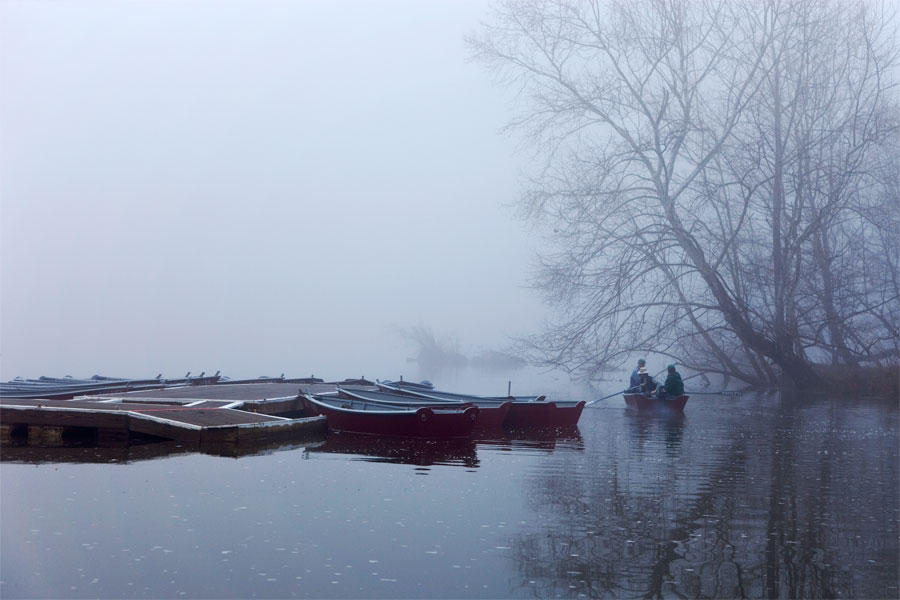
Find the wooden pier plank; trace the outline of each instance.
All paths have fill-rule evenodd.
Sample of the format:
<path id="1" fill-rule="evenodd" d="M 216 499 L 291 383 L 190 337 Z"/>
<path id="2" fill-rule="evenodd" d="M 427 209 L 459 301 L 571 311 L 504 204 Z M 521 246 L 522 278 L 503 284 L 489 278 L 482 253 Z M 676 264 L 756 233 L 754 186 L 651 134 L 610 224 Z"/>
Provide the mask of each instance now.
<path id="1" fill-rule="evenodd" d="M 151 408 L 145 409 L 132 410 L 133 413 L 142 414 L 169 420 L 177 421 L 202 427 L 207 426 L 235 425 L 242 424 L 276 422 L 284 420 L 282 418 L 232 409 L 216 408 L 187 408 L 177 409 Z"/>
<path id="2" fill-rule="evenodd" d="M 116 398 L 98 398 L 69 400 L 0 399 L 0 423 L 11 426 L 20 425 L 31 427 L 87 427 L 118 435 L 129 432 L 147 434 L 175 440 L 205 443 L 234 443 L 273 439 L 280 436 L 285 438 L 309 436 L 324 433 L 327 425 L 323 416 L 291 419 L 229 408 L 236 401 L 191 399 L 177 404 L 142 401 L 121 402 Z"/>

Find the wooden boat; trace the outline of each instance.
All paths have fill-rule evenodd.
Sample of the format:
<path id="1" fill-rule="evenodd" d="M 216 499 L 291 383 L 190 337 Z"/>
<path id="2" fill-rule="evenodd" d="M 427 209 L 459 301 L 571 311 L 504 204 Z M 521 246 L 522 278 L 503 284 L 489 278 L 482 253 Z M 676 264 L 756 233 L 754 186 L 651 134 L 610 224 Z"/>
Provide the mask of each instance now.
<path id="1" fill-rule="evenodd" d="M 383 384 L 398 388 L 416 390 L 433 390 L 434 386 L 431 381 L 425 380 L 418 382 L 414 382 L 406 381 L 401 378 L 400 380 L 396 381 L 387 380 L 383 381 L 376 380 L 376 384 Z"/>
<path id="2" fill-rule="evenodd" d="M 159 378 L 151 379 L 118 379 L 96 375 L 89 379 L 55 378 L 42 376 L 38 379 L 18 379 L 5 383 L 0 383 L 0 397 L 9 398 L 38 399 L 69 399 L 79 396 L 163 388 L 168 386 L 167 382 Z"/>
<path id="3" fill-rule="evenodd" d="M 368 386 L 373 386 L 376 384 L 374 382 L 367 380 L 364 376 L 359 378 L 347 378 L 342 381 L 333 381 L 325 382 L 329 385 L 345 385 Z"/>
<path id="4" fill-rule="evenodd" d="M 329 430 L 383 436 L 413 437 L 434 439 L 439 438 L 468 438 L 479 416 L 479 409 L 475 406 L 450 406 L 446 407 L 424 406 L 415 407 L 389 406 L 357 399 L 301 393 L 300 397 L 312 413 L 326 416 Z"/>
<path id="5" fill-rule="evenodd" d="M 505 426 L 522 427 L 544 426 L 553 427 L 575 425 L 579 420 L 586 401 L 548 401 L 545 396 L 531 396 L 521 397 L 517 396 L 501 397 L 480 396 L 433 390 L 427 391 L 393 389 L 398 393 L 414 395 L 425 398 L 475 402 L 479 407 L 493 403 L 512 402 L 504 422 Z M 391 390 L 392 386 L 379 382 L 379 389 Z"/>
<path id="6" fill-rule="evenodd" d="M 217 383 L 219 385 L 236 385 L 271 383 L 290 383 L 311 384 L 324 383 L 324 379 L 313 377 L 315 376 L 296 378 L 285 378 L 284 373 L 277 377 L 260 376 L 256 378 L 242 379 L 232 379 L 225 377 L 221 378 Z"/>
<path id="7" fill-rule="evenodd" d="M 502 427 L 512 404 L 508 398 L 499 403 L 491 401 L 480 401 L 472 398 L 462 399 L 449 399 L 426 397 L 409 394 L 400 394 L 382 391 L 351 389 L 338 386 L 338 394 L 343 397 L 352 398 L 383 404 L 387 406 L 415 407 L 424 406 L 442 407 L 453 406 L 462 407 L 475 405 L 479 408 L 479 415 L 475 425 L 476 428 Z"/>
<path id="8" fill-rule="evenodd" d="M 380 381 L 376 384 L 379 390 L 390 393 L 414 397 L 453 401 L 474 401 L 495 402 L 518 401 L 532 402 L 545 400 L 545 396 L 527 396 L 523 397 L 505 396 L 487 396 L 467 394 L 430 389 L 420 389 L 401 387 L 389 382 L 384 382 Z"/>
<path id="9" fill-rule="evenodd" d="M 682 395 L 672 398 L 661 400 L 656 397 L 648 397 L 643 394 L 623 394 L 627 408 L 635 410 L 648 411 L 652 410 L 663 411 L 682 412 L 689 397 L 688 395 Z"/>
<path id="10" fill-rule="evenodd" d="M 214 385 L 221 379 L 219 371 L 209 377 L 202 373 L 198 376 L 191 377 L 190 371 L 183 378 L 166 379 L 160 374 L 151 379 L 126 379 L 96 375 L 88 379 L 77 379 L 70 377 L 58 378 L 42 376 L 37 379 L 25 379 L 17 378 L 7 383 L 0 383 L 0 397 L 9 398 L 38 399 L 70 399 L 80 396 L 108 393 L 124 393 L 134 391 L 193 385 Z"/>
<path id="11" fill-rule="evenodd" d="M 506 420 L 505 425 L 513 427 L 564 427 L 576 425 L 581 415 L 586 401 L 555 401 L 547 400 L 541 395 L 542 400 L 534 401 L 513 401 L 511 408 Z"/>

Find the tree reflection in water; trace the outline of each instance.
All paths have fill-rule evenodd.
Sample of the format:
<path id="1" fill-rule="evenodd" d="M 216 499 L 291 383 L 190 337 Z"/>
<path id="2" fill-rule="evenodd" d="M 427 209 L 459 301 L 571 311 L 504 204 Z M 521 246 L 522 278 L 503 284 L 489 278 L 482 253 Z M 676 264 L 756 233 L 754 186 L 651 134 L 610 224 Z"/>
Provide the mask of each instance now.
<path id="1" fill-rule="evenodd" d="M 588 453 L 554 453 L 552 463 L 531 475 L 533 510 L 541 516 L 539 529 L 518 533 L 510 543 L 521 577 L 518 590 L 534 597 L 654 598 L 671 597 L 732 598 L 898 597 L 898 505 L 897 410 L 831 401 L 809 402 L 760 398 L 748 409 L 725 405 L 716 410 L 704 409 L 698 401 L 685 416 L 656 416 L 609 410 L 597 411 L 581 425 Z"/>

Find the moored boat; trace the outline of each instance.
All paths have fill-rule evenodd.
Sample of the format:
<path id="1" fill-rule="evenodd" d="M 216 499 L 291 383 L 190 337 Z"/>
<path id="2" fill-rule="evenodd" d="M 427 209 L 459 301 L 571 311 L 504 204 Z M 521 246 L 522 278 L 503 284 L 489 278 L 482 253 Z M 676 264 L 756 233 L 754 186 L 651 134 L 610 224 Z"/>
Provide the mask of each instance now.
<path id="1" fill-rule="evenodd" d="M 468 394 L 430 389 L 430 390 L 399 387 L 389 382 L 383 382 L 379 381 L 376 385 L 382 391 L 417 397 L 457 401 L 474 401 L 495 402 L 499 403 L 508 401 L 527 402 L 540 402 L 545 400 L 545 396 L 485 396 Z"/>
<path id="2" fill-rule="evenodd" d="M 166 380 L 162 380 L 159 376 L 153 379 L 121 379 L 95 375 L 89 379 L 76 379 L 71 377 L 57 378 L 42 376 L 37 379 L 23 379 L 19 378 L 5 383 L 0 383 L 0 397 L 8 398 L 35 399 L 69 399 L 79 396 L 162 388 L 168 385 Z"/>
<path id="3" fill-rule="evenodd" d="M 532 401 L 513 401 L 505 425 L 513 427 L 563 427 L 577 425 L 586 402 L 582 401 L 553 401 L 541 396 L 542 400 Z"/>
<path id="4" fill-rule="evenodd" d="M 417 382 L 406 381 L 402 379 L 395 381 L 388 380 L 384 381 L 375 380 L 377 384 L 382 384 L 389 385 L 396 388 L 401 388 L 415 390 L 433 390 L 434 386 L 432 382 L 425 380 Z"/>
<path id="5" fill-rule="evenodd" d="M 521 396 L 498 397 L 480 396 L 435 390 L 424 391 L 414 390 L 401 390 L 394 388 L 399 393 L 419 396 L 425 398 L 439 399 L 474 402 L 478 405 L 493 403 L 512 402 L 503 425 L 516 427 L 547 426 L 553 427 L 574 425 L 578 423 L 586 401 L 552 401 L 543 396 Z M 392 386 L 379 382 L 378 388 L 391 391 Z"/>
<path id="6" fill-rule="evenodd" d="M 326 416 L 329 430 L 383 436 L 413 437 L 420 438 L 464 438 L 469 436 L 479 416 L 479 409 L 475 406 L 449 406 L 445 407 L 429 406 L 392 406 L 351 398 L 301 393 L 300 397 L 306 403 L 309 410 L 317 414 Z"/>
<path id="7" fill-rule="evenodd" d="M 624 394 L 624 398 L 627 408 L 644 411 L 656 410 L 665 411 L 682 412 L 689 397 L 688 395 L 681 395 L 676 397 L 663 400 L 656 397 L 648 397 L 643 394 Z"/>
<path id="8" fill-rule="evenodd" d="M 383 404 L 387 406 L 416 407 L 422 406 L 443 407 L 453 406 L 462 407 L 475 405 L 479 408 L 479 414 L 474 427 L 479 428 L 499 427 L 503 425 L 512 404 L 509 399 L 503 399 L 499 403 L 491 400 L 480 400 L 476 398 L 456 399 L 449 399 L 434 397 L 424 397 L 419 395 L 391 393 L 391 392 L 355 389 L 338 386 L 337 393 L 343 397 L 353 398 Z"/>

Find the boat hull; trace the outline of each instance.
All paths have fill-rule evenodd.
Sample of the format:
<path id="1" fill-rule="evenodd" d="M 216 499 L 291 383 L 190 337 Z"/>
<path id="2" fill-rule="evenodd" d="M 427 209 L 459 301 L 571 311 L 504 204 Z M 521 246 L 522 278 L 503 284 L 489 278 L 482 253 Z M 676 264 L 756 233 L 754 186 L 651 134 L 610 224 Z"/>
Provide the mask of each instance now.
<path id="1" fill-rule="evenodd" d="M 624 394 L 625 403 L 627 408 L 635 410 L 646 411 L 657 411 L 682 412 L 690 396 L 682 395 L 674 398 L 663 400 L 654 397 L 650 399 L 642 394 Z"/>
<path id="2" fill-rule="evenodd" d="M 480 429 L 502 427 L 507 418 L 512 406 L 512 402 L 507 401 L 498 405 L 482 405 L 475 403 L 479 410 L 479 416 L 474 427 Z"/>
<path id="3" fill-rule="evenodd" d="M 401 390 L 400 393 L 438 400 L 442 399 L 447 400 L 471 402 L 483 409 L 486 406 L 496 406 L 506 402 L 512 402 L 503 422 L 504 426 L 519 427 L 540 427 L 547 426 L 554 427 L 576 425 L 582 413 L 586 402 L 563 401 L 559 402 L 546 400 L 546 396 L 514 397 L 487 397 L 433 390 L 426 392 Z M 389 391 L 398 392 L 396 388 L 381 384 L 378 388 Z"/>
<path id="4" fill-rule="evenodd" d="M 354 409 L 355 401 L 343 399 L 339 404 L 320 401 L 309 395 L 303 395 L 304 401 L 310 411 L 326 417 L 328 429 L 332 431 L 381 436 L 438 439 L 466 438 L 470 436 L 479 416 L 479 409 L 474 406 L 446 409 L 426 406 L 415 408 L 391 407 L 385 406 L 378 409 L 370 406 L 368 410 Z"/>
<path id="5" fill-rule="evenodd" d="M 586 401 L 560 403 L 552 401 L 540 401 L 538 402 L 512 402 L 504 424 L 513 427 L 559 427 L 575 425 L 579 422 Z"/>
<path id="6" fill-rule="evenodd" d="M 499 427 L 503 425 L 512 406 L 512 402 L 507 399 L 500 402 L 486 401 L 480 401 L 474 397 L 463 400 L 447 400 L 435 397 L 421 397 L 417 395 L 406 395 L 380 391 L 350 389 L 339 387 L 337 393 L 343 397 L 354 398 L 387 406 L 408 407 L 419 407 L 423 406 L 436 407 L 457 406 L 455 407 L 477 406 L 479 410 L 475 425 L 475 429 Z"/>

